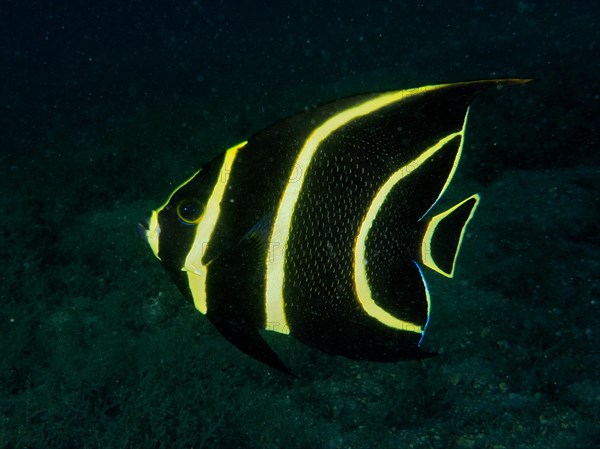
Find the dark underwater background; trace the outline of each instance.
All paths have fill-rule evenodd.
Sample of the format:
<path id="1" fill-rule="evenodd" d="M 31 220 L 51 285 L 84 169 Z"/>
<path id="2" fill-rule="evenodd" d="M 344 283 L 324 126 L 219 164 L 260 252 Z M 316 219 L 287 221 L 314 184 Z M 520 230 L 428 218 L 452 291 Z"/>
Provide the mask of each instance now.
<path id="1" fill-rule="evenodd" d="M 600 299 L 599 220 L 600 4 L 592 1 L 206 1 L 4 1 L 0 2 L 0 264 L 0 448 L 486 448 L 594 448 L 600 446 Z M 251 359 L 226 342 L 178 292 L 144 242 L 135 235 L 135 224 L 208 159 L 276 120 L 313 105 L 350 94 L 473 79 L 514 76 L 539 78 L 536 83 L 490 91 L 477 98 L 471 108 L 463 159 L 441 208 L 476 191 L 483 200 L 468 230 L 453 281 L 426 271 L 432 295 L 432 316 L 423 347 L 440 355 L 423 361 L 382 364 L 333 358 L 280 335 L 266 337 L 302 379 L 292 381 Z"/>

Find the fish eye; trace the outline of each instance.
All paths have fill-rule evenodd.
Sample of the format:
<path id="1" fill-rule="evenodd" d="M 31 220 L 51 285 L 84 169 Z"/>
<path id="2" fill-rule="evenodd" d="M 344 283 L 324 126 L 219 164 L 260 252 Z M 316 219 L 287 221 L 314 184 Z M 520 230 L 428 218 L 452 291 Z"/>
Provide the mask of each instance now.
<path id="1" fill-rule="evenodd" d="M 186 224 L 198 224 L 203 213 L 203 206 L 198 200 L 192 199 L 187 199 L 180 201 L 177 205 L 176 210 L 179 220 Z"/>

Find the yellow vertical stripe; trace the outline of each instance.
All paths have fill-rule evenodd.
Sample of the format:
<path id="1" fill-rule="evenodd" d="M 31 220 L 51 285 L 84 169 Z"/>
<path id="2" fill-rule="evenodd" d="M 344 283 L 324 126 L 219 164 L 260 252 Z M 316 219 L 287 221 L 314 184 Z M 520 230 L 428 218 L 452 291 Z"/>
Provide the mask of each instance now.
<path id="1" fill-rule="evenodd" d="M 453 278 L 455 265 L 462 242 L 467 226 L 474 214 L 480 198 L 478 194 L 474 194 L 447 210 L 431 218 L 422 241 L 421 248 L 421 256 L 424 265 L 433 270 L 449 278 Z M 471 200 L 475 200 L 475 204 L 472 208 L 470 213 L 461 230 L 457 245 L 457 249 L 454 254 L 451 271 L 447 272 L 441 269 L 434 260 L 431 255 L 431 242 L 436 229 L 440 222 L 454 211 L 465 203 Z"/>
<path id="2" fill-rule="evenodd" d="M 270 329 L 283 333 L 289 333 L 288 323 L 285 315 L 283 290 L 284 284 L 286 254 L 293 214 L 310 164 L 320 144 L 330 135 L 353 120 L 369 114 L 393 103 L 434 90 L 438 89 L 447 85 L 437 85 L 384 93 L 353 107 L 343 110 L 327 120 L 313 131 L 300 150 L 298 154 L 278 207 L 269 243 L 269 249 L 266 261 L 266 282 L 265 301 L 266 321 Z"/>
<path id="3" fill-rule="evenodd" d="M 244 146 L 248 142 L 242 142 L 226 151 L 223 163 L 218 177 L 205 207 L 204 212 L 197 226 L 193 244 L 186 258 L 184 266 L 182 270 L 187 271 L 189 286 L 193 296 L 195 306 L 201 313 L 206 314 L 207 310 L 206 287 L 206 278 L 208 266 L 203 264 L 202 260 L 215 228 L 221 211 L 221 202 L 225 193 L 234 160 L 239 149 Z"/>
<path id="4" fill-rule="evenodd" d="M 396 184 L 417 169 L 450 141 L 463 134 L 464 126 L 463 130 L 451 134 L 440 140 L 413 160 L 393 173 L 380 188 L 373 199 L 363 219 L 357 235 L 354 251 L 354 278 L 356 295 L 363 310 L 370 316 L 385 325 L 396 329 L 418 333 L 423 331 L 422 327 L 395 317 L 378 305 L 373 299 L 366 271 L 366 241 L 370 230 L 377 216 L 387 197 Z M 448 183 L 455 170 L 460 154 L 460 149 L 455 159 L 454 164 L 444 188 Z"/>

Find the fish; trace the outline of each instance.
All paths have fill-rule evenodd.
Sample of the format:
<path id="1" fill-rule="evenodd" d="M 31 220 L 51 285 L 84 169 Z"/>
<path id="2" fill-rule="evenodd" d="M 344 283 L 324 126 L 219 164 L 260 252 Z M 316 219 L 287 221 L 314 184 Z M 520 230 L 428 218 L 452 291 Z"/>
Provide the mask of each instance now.
<path id="1" fill-rule="evenodd" d="M 287 335 L 323 352 L 352 359 L 385 362 L 425 359 L 436 354 L 420 348 L 430 319 L 431 301 L 425 278 L 427 270 L 452 279 L 460 246 L 481 197 L 475 193 L 441 212 L 434 209 L 452 179 L 462 153 L 469 107 L 476 96 L 490 88 L 529 83 L 529 78 L 508 78 L 440 84 L 350 96 L 316 106 L 281 120 L 232 147 L 205 164 L 171 194 L 165 203 L 137 224 L 137 229 L 180 290 L 228 341 L 250 357 L 286 374 L 295 374 L 264 339 L 264 330 Z"/>

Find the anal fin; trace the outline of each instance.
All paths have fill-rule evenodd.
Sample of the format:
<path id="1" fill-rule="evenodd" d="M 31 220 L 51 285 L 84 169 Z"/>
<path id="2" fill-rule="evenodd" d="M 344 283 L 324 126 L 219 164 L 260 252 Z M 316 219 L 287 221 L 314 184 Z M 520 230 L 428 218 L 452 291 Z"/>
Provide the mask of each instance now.
<path id="1" fill-rule="evenodd" d="M 452 278 L 454 271 L 456 258 L 461 244 L 466 227 L 473 215 L 479 201 L 479 194 L 474 194 L 466 199 L 445 211 L 431 218 L 428 223 L 421 245 L 421 256 L 424 265 L 433 270 L 447 277 Z"/>

